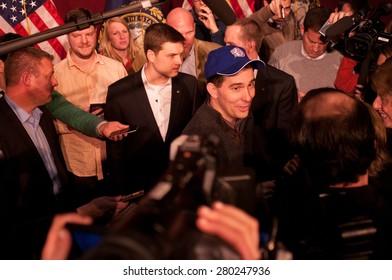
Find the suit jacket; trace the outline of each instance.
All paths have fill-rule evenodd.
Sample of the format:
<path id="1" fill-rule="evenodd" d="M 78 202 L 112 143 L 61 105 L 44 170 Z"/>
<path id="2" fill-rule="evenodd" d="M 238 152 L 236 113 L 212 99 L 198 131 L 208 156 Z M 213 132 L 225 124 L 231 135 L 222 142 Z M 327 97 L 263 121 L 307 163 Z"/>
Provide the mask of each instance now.
<path id="1" fill-rule="evenodd" d="M 31 139 L 16 115 L 4 98 L 0 96 L 0 184 L 1 188 L 0 201 L 0 216 L 2 221 L 0 258 L 17 259 L 29 259 L 39 256 L 52 215 L 62 210 L 69 210 L 59 202 L 64 200 L 59 197 L 55 198 L 53 191 L 53 183 L 41 158 Z M 40 108 L 44 113 L 41 118 L 40 125 L 50 146 L 63 189 L 67 188 L 67 173 L 52 118 L 45 108 Z"/>
<path id="2" fill-rule="evenodd" d="M 180 72 L 177 77 L 172 78 L 172 94 L 170 118 L 166 139 L 162 139 L 151 108 L 141 76 L 141 71 L 134 74 L 120 80 L 109 86 L 105 109 L 105 119 L 118 121 L 125 124 L 135 124 L 139 127 L 136 132 L 128 135 L 124 140 L 116 142 L 107 141 L 107 150 L 109 177 L 114 194 L 126 194 L 143 189 L 147 191 L 154 185 L 168 166 L 170 143 L 179 136 L 201 103 L 195 77 Z"/>
<path id="3" fill-rule="evenodd" d="M 198 87 L 200 92 L 202 92 L 202 99 L 205 100 L 208 93 L 207 93 L 205 88 L 207 83 L 207 81 L 205 77 L 204 72 L 205 63 L 206 63 L 209 52 L 218 48 L 221 47 L 221 46 L 213 42 L 204 41 L 196 39 L 194 41 L 195 63 L 196 71 L 196 75 L 198 82 Z"/>
<path id="4" fill-rule="evenodd" d="M 290 75 L 267 64 L 266 68 L 258 71 L 256 78 L 256 93 L 251 105 L 251 109 L 254 119 L 254 138 L 256 167 L 259 180 L 269 180 L 274 179 L 284 165 L 291 157 L 291 155 L 287 139 L 287 131 L 290 125 L 292 115 L 294 109 L 298 103 L 297 91 L 294 78 Z"/>
<path id="5" fill-rule="evenodd" d="M 201 22 L 198 15 L 196 12 L 194 6 L 190 11 L 192 14 L 195 23 L 196 31 L 195 37 L 199 40 L 207 41 L 209 42 L 213 42 L 220 45 L 220 46 L 224 46 L 225 44 L 224 39 L 226 28 L 226 26 L 220 19 L 216 18 L 215 19 L 218 30 L 216 33 L 211 34 L 210 30 L 206 27 L 202 21 Z"/>

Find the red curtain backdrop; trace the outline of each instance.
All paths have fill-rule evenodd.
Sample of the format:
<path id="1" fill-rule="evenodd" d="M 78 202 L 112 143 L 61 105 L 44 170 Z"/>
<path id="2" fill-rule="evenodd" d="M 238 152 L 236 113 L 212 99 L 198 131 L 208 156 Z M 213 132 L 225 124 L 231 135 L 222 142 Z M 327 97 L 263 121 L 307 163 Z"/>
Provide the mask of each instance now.
<path id="1" fill-rule="evenodd" d="M 108 0 L 66 0 L 68 1 L 60 0 L 53 0 L 62 18 L 64 18 L 64 15 L 70 10 L 80 7 L 88 8 L 94 13 L 103 12 L 105 8 L 106 2 Z M 172 0 L 167 2 L 163 6 L 163 10 L 166 15 L 168 11 L 174 7 L 182 6 L 183 0 Z M 332 11 L 337 5 L 337 0 L 321 0 L 322 5 L 329 7 Z M 370 0 L 369 2 L 373 6 L 375 6 L 382 2 L 387 0 Z M 388 21 L 392 19 L 392 15 L 386 18 L 384 16 L 384 23 L 390 22 Z M 261 7 L 261 0 L 256 0 L 256 8 Z"/>
<path id="2" fill-rule="evenodd" d="M 68 1 L 60 0 L 53 0 L 58 10 L 58 11 L 64 20 L 64 18 L 65 14 L 69 11 L 80 7 L 86 8 L 92 11 L 93 14 L 104 11 L 106 3 L 106 0 L 66 0 Z"/>

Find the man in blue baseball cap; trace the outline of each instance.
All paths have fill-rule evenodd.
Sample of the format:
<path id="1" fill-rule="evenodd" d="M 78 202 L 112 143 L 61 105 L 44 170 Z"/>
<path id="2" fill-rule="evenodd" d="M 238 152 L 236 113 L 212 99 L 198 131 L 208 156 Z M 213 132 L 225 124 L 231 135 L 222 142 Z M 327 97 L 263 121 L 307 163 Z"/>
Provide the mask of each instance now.
<path id="1" fill-rule="evenodd" d="M 220 144 L 218 155 L 220 166 L 229 167 L 242 166 L 244 162 L 244 155 L 250 153 L 251 145 L 253 121 L 250 112 L 250 108 L 252 100 L 255 94 L 255 80 L 254 69 L 261 69 L 265 67 L 264 62 L 258 59 L 250 60 L 246 54 L 245 50 L 239 47 L 229 45 L 217 49 L 210 52 L 207 59 L 204 72 L 207 80 L 207 86 L 208 96 L 206 101 L 199 109 L 183 131 L 185 135 L 197 134 L 203 136 L 208 136 L 215 133 L 220 139 Z"/>

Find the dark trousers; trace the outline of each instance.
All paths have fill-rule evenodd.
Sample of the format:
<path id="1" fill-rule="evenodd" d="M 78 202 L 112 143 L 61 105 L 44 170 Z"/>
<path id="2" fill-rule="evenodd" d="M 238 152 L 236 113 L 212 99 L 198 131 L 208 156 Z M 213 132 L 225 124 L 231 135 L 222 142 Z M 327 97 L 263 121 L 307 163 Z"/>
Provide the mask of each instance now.
<path id="1" fill-rule="evenodd" d="M 108 195 L 107 187 L 104 179 L 99 181 L 96 176 L 86 177 L 80 177 L 73 174 L 72 175 L 74 189 L 73 193 L 74 193 L 76 201 L 79 206 L 89 202 L 95 198 L 106 195 Z"/>

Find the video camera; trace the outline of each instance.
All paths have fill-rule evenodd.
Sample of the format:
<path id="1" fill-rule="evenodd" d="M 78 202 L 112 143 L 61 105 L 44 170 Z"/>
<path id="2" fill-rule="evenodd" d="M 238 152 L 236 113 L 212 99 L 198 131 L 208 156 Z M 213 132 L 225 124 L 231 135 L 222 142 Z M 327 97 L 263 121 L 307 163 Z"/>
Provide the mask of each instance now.
<path id="1" fill-rule="evenodd" d="M 202 205 L 209 205 L 216 200 L 232 204 L 252 214 L 255 207 L 254 196 L 255 188 L 253 174 L 246 169 L 241 168 L 218 174 L 216 150 L 220 140 L 214 134 L 204 138 L 196 135 L 191 135 L 179 148 L 174 160 L 160 182 L 141 200 L 137 206 L 132 205 L 112 221 L 108 231 L 103 235 L 99 244 L 86 252 L 81 258 L 86 259 L 228 259 L 239 259 L 239 254 L 226 243 L 216 237 L 202 233 L 195 226 L 197 208 Z"/>
<path id="2" fill-rule="evenodd" d="M 383 33 L 385 26 L 380 20 L 380 16 L 386 16 L 392 13 L 392 4 L 390 3 L 382 2 L 378 7 L 371 17 L 355 22 L 353 27 L 346 32 L 345 41 L 345 48 L 346 52 L 352 56 L 359 58 L 365 58 L 373 49 L 377 44 L 381 44 L 391 42 L 392 34 Z M 349 34 L 354 34 L 350 37 Z"/>
<path id="3" fill-rule="evenodd" d="M 338 49 L 341 49 L 340 44 L 336 44 L 336 38 L 342 39 L 342 45 L 346 54 L 358 60 L 361 60 L 366 58 L 378 44 L 381 44 L 391 42 L 392 36 L 391 34 L 383 33 L 385 26 L 380 20 L 380 16 L 386 16 L 392 13 L 392 4 L 390 3 L 382 2 L 377 8 L 375 12 L 369 15 L 369 9 L 363 9 L 352 16 L 346 16 L 340 19 L 336 22 L 332 24 L 327 21 L 321 28 L 319 32 L 320 34 L 333 40 Z M 340 35 L 344 33 L 344 39 Z"/>

